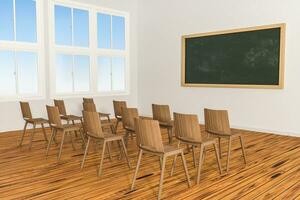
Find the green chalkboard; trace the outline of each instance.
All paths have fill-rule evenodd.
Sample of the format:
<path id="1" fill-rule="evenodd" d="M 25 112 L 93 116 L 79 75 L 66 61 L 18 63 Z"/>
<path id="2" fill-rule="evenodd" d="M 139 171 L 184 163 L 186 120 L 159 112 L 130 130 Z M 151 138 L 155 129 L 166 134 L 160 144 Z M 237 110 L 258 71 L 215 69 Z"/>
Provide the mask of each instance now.
<path id="1" fill-rule="evenodd" d="M 283 75 L 284 29 L 284 24 L 275 25 L 242 29 L 204 34 L 200 34 L 187 36 L 183 36 L 183 86 L 195 86 L 248 87 L 283 88 Z"/>

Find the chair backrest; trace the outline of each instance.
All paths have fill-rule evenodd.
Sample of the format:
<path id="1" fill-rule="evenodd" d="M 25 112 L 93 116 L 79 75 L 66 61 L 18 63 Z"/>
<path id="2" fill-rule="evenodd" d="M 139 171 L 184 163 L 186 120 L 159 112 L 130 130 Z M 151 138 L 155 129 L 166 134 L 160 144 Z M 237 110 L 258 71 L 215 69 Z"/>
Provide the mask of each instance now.
<path id="1" fill-rule="evenodd" d="M 231 131 L 229 121 L 228 115 L 228 111 L 224 110 L 218 110 L 204 109 L 205 119 L 205 127 L 206 131 L 213 134 L 226 135 L 231 135 Z"/>
<path id="2" fill-rule="evenodd" d="M 97 112 L 96 105 L 93 103 L 87 102 L 83 102 L 83 109 L 84 111 L 93 112 Z"/>
<path id="3" fill-rule="evenodd" d="M 175 134 L 178 139 L 186 137 L 191 139 L 194 141 L 196 141 L 201 142 L 202 140 L 201 131 L 199 123 L 198 116 L 196 115 L 186 114 L 174 113 L 174 120 Z"/>
<path id="4" fill-rule="evenodd" d="M 162 105 L 152 104 L 153 119 L 156 120 L 158 120 L 160 122 L 170 122 L 171 120 L 171 116 L 170 109 L 168 105 Z"/>
<path id="5" fill-rule="evenodd" d="M 139 117 L 138 111 L 137 108 L 127 108 L 123 107 L 122 110 L 122 123 L 124 128 L 128 127 L 129 128 L 134 130 L 135 126 L 134 128 L 134 119 Z"/>
<path id="6" fill-rule="evenodd" d="M 83 98 L 83 102 L 86 103 L 94 103 L 94 102 L 93 98 Z"/>
<path id="7" fill-rule="evenodd" d="M 127 108 L 127 104 L 126 101 L 117 101 L 113 100 L 113 104 L 115 116 L 117 119 L 117 117 L 121 117 L 122 115 L 122 108 Z"/>
<path id="8" fill-rule="evenodd" d="M 139 147 L 155 152 L 164 152 L 164 150 L 161 133 L 159 123 L 157 120 L 135 118 L 135 132 L 137 136 L 137 143 Z"/>
<path id="9" fill-rule="evenodd" d="M 84 127 L 85 131 L 89 134 L 97 136 L 103 138 L 104 136 L 101 125 L 101 120 L 100 122 L 99 114 L 96 112 L 83 111 Z"/>
<path id="10" fill-rule="evenodd" d="M 61 115 L 67 115 L 66 108 L 65 107 L 64 100 L 58 100 L 54 99 L 54 104 L 57 108 L 58 106 L 59 112 Z"/>
<path id="11" fill-rule="evenodd" d="M 47 110 L 48 118 L 49 122 L 52 127 L 62 127 L 61 119 L 60 116 L 58 107 L 54 106 L 47 106 L 49 105 L 46 106 Z"/>
<path id="12" fill-rule="evenodd" d="M 29 103 L 27 102 L 20 102 L 20 104 L 22 115 L 24 119 L 32 119 L 32 115 Z"/>

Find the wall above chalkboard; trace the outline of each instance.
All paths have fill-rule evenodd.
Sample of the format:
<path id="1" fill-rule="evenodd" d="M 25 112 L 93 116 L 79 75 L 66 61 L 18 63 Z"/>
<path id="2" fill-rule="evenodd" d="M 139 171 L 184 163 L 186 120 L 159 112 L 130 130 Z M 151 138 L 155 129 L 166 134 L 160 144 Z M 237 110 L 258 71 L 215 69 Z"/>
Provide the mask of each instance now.
<path id="1" fill-rule="evenodd" d="M 274 24 L 272 25 L 254 27 L 224 31 L 187 35 L 182 37 L 182 86 L 187 87 L 220 87 L 243 88 L 257 88 L 280 89 L 284 88 L 284 65 L 285 43 L 285 24 Z"/>

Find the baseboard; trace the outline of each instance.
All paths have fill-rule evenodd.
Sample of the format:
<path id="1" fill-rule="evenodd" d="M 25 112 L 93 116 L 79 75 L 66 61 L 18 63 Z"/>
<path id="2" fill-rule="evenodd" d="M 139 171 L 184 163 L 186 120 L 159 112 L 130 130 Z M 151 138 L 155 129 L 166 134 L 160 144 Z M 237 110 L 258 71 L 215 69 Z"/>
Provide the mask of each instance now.
<path id="1" fill-rule="evenodd" d="M 231 127 L 237 129 L 247 130 L 252 131 L 266 133 L 272 134 L 285 136 L 300 137 L 300 133 L 290 132 L 282 132 L 274 130 L 266 129 L 254 128 L 239 126 L 232 125 Z"/>

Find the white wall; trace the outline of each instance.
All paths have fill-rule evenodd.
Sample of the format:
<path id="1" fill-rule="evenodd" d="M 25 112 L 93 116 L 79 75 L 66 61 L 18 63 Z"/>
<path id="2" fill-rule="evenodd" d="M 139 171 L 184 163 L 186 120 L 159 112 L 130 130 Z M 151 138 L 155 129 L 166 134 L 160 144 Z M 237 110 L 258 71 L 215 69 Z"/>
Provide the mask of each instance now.
<path id="1" fill-rule="evenodd" d="M 129 12 L 130 16 L 130 94 L 125 96 L 97 97 L 95 98 L 98 109 L 102 111 L 113 113 L 112 100 L 115 99 L 120 99 L 128 101 L 128 105 L 137 106 L 137 38 L 137 18 L 138 0 L 75 0 L 82 3 L 86 3 L 108 8 Z M 24 124 L 21 114 L 19 104 L 16 100 L 16 102 L 0 102 L 0 132 L 11 130 L 18 130 L 23 128 Z M 45 105 L 48 104 L 53 104 L 53 100 L 49 98 L 49 92 L 47 92 L 47 96 L 45 100 L 30 101 L 32 112 L 34 117 L 47 117 Z M 68 113 L 73 114 L 81 114 L 82 106 L 82 98 L 75 98 L 71 99 L 66 99 L 65 102 Z M 47 5 L 45 5 L 45 17 L 46 15 L 45 23 L 46 31 L 45 29 L 46 47 L 46 73 L 47 91 L 49 90 L 49 65 L 47 64 L 49 60 L 48 55 L 48 32 Z"/>
<path id="2" fill-rule="evenodd" d="M 300 45 L 300 17 L 299 12 L 300 0 L 229 0 L 225 1 L 215 0 L 174 0 L 170 1 L 154 0 L 142 0 L 139 6 L 139 36 L 138 81 L 139 89 L 138 102 L 142 113 L 151 114 L 151 103 L 169 104 L 174 112 L 197 113 L 203 123 L 203 107 L 225 109 L 230 110 L 230 118 L 232 126 L 252 129 L 265 130 L 287 134 L 300 135 L 300 119 L 299 115 L 300 107 L 300 64 L 299 59 Z M 278 23 L 287 22 L 286 50 L 285 90 L 239 89 L 197 88 L 186 88 L 180 87 L 181 61 L 181 36 L 186 34 L 206 32 Z"/>

